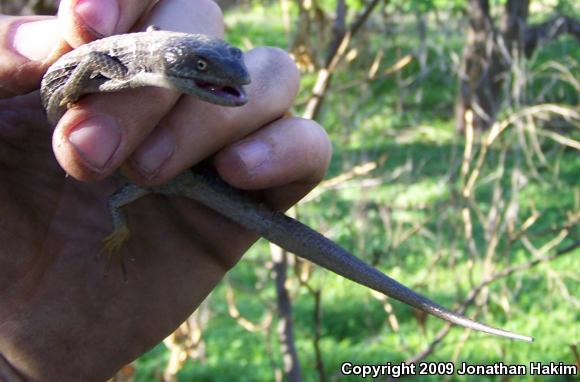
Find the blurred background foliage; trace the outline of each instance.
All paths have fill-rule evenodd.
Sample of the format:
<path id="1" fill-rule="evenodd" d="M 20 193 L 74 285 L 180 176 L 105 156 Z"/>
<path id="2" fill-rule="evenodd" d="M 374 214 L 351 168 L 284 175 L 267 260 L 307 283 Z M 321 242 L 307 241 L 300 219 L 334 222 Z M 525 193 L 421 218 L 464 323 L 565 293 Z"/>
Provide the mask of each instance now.
<path id="1" fill-rule="evenodd" d="M 291 213 L 396 279 L 449 307 L 466 310 L 466 314 L 484 322 L 536 337 L 534 344 L 509 341 L 448 326 L 439 321 L 293 257 L 261 241 L 254 246 L 201 307 L 174 334 L 114 377 L 118 381 L 317 381 L 358 380 L 340 375 L 340 363 L 381 364 L 409 361 L 465 361 L 471 364 L 557 362 L 580 365 L 580 319 L 579 224 L 580 215 L 579 44 L 578 3 L 570 0 L 278 0 L 222 0 L 229 41 L 247 50 L 260 45 L 273 45 L 289 51 L 302 72 L 302 86 L 292 112 L 316 120 L 326 128 L 334 145 L 334 157 L 326 180 Z M 3 13 L 54 13 L 55 1 L 5 1 L 0 1 Z M 513 378 L 497 376 L 483 379 L 507 381 Z M 445 380 L 471 380 L 467 377 L 448 376 Z M 544 380 L 563 381 L 572 379 L 553 376 Z M 516 380 L 539 380 L 527 375 Z"/>

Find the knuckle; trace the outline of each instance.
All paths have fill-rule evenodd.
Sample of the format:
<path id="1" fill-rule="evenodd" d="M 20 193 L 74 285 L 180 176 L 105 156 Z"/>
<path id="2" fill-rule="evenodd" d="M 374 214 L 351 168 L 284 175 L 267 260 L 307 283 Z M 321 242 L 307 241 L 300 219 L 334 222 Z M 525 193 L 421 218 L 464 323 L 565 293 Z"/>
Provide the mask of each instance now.
<path id="1" fill-rule="evenodd" d="M 220 7 L 215 1 L 211 0 L 197 0 L 192 2 L 188 1 L 186 2 L 188 7 L 191 11 L 193 16 L 197 18 L 201 15 L 204 19 L 210 21 L 217 29 L 224 30 L 224 16 Z"/>
<path id="2" fill-rule="evenodd" d="M 223 20 L 223 14 L 221 9 L 219 5 L 215 1 L 211 0 L 197 0 L 197 4 L 200 10 L 204 12 L 208 17 L 214 20 L 222 22 Z"/>
<path id="3" fill-rule="evenodd" d="M 315 121 L 306 119 L 301 119 L 302 123 L 301 124 L 304 135 L 309 137 L 309 162 L 318 167 L 318 166 L 326 168 L 330 162 L 332 154 L 332 145 L 329 137 L 325 129 Z"/>
<path id="4" fill-rule="evenodd" d="M 283 113 L 292 103 L 299 87 L 300 77 L 298 70 L 294 62 L 286 52 L 278 48 L 264 47 L 254 49 L 247 54 L 247 62 L 252 75 L 252 87 L 256 100 L 276 109 L 276 113 Z"/>
<path id="5" fill-rule="evenodd" d="M 261 47 L 253 50 L 252 53 L 258 55 L 260 61 L 264 62 L 262 69 L 277 76 L 283 76 L 283 79 L 289 80 L 293 83 L 298 83 L 300 80 L 300 73 L 295 63 L 289 54 L 281 48 L 273 47 Z"/>

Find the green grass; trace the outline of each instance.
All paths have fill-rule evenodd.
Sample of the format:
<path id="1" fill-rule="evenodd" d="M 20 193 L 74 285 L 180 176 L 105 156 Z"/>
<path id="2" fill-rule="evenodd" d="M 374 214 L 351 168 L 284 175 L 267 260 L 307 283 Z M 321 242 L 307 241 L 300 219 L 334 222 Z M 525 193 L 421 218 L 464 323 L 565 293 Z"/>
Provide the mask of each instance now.
<path id="1" fill-rule="evenodd" d="M 362 89 L 356 88 L 329 96 L 320 121 L 328 130 L 335 148 L 333 160 L 328 176 L 333 177 L 362 162 L 386 157 L 385 164 L 368 175 L 383 180 L 376 185 L 361 189 L 356 179 L 343 188 L 325 191 L 317 200 L 300 206 L 300 220 L 327 233 L 331 238 L 367 261 L 375 261 L 381 270 L 449 307 L 463 300 L 470 288 L 481 279 L 481 263 L 476 262 L 470 270 L 469 254 L 461 227 L 460 207 L 449 202 L 459 190 L 458 164 L 464 149 L 463 140 L 454 130 L 452 103 L 457 81 L 444 68 L 436 68 L 404 94 L 398 94 L 395 79 L 390 76 Z M 534 335 L 537 341 L 531 344 L 503 340 L 472 332 L 455 360 L 477 365 L 502 361 L 506 364 L 527 364 L 533 361 L 574 363 L 570 345 L 580 342 L 580 310 L 570 299 L 579 299 L 578 250 L 562 258 L 498 281 L 489 287 L 489 303 L 477 319 L 506 329 Z M 315 288 L 322 288 L 322 316 L 320 345 L 327 377 L 335 381 L 343 361 L 361 364 L 398 363 L 424 349 L 444 323 L 429 317 L 423 329 L 409 307 L 392 301 L 399 328 L 397 332 L 391 328 L 382 304 L 364 288 L 316 267 L 309 282 Z M 538 209 L 542 213 L 528 235 L 530 242 L 539 249 L 556 235 L 549 231 L 562 224 L 570 211 L 578 211 L 580 156 L 546 139 L 540 146 L 551 162 L 543 165 L 536 156 L 532 158 L 538 172 L 534 177 L 523 155 L 518 149 L 516 131 L 508 131 L 492 149 L 476 191 L 476 203 L 484 214 L 490 209 L 495 185 L 501 185 L 504 198 L 508 201 L 513 192 L 510 175 L 517 169 L 524 174 L 526 185 L 520 190 L 519 223 Z M 273 364 L 281 368 L 282 362 L 275 321 L 270 333 L 245 331 L 227 314 L 224 285 L 219 285 L 210 297 L 211 317 L 203 332 L 207 358 L 202 362 L 189 360 L 179 374 L 179 381 L 274 381 Z M 228 275 L 233 285 L 244 285 L 243 290 L 236 289 L 237 308 L 250 319 L 258 323 L 267 311 L 263 303 L 276 304 L 274 287 L 264 267 L 270 258 L 268 245 L 260 241 Z M 226 16 L 229 40 L 238 45 L 272 45 L 286 48 L 286 40 L 280 20 L 280 10 L 277 4 L 268 7 L 254 4 L 242 10 L 231 9 Z M 305 381 L 318 381 L 314 346 L 314 299 L 290 274 L 289 286 L 292 296 L 296 344 Z M 545 78 L 553 75 L 555 71 L 545 64 L 555 60 L 577 69 L 580 52 L 565 39 L 549 46 L 536 56 L 529 69 L 538 73 L 527 90 L 531 96 L 540 93 Z M 385 47 L 386 67 L 395 61 L 395 46 L 383 36 L 372 36 L 350 71 L 336 73 L 335 83 L 346 83 L 351 77 L 362 78 L 377 46 Z M 136 381 L 158 381 L 168 356 L 162 343 L 138 360 Z M 393 249 L 378 206 L 389 206 L 393 225 L 403 232 L 412 228 L 417 222 L 425 221 L 423 228 L 408 240 Z M 532 256 L 520 242 L 508 249 L 505 238 L 500 241 L 496 252 L 506 256 L 494 259 L 500 267 L 524 263 Z M 425 361 L 453 361 L 457 345 L 462 342 L 463 330 L 455 328 Z M 543 101 L 577 104 L 578 96 L 565 81 L 558 81 Z M 429 56 L 434 61 L 461 49 L 461 35 L 450 41 L 433 36 L 434 43 L 441 45 L 436 52 L 430 47 Z M 502 144 L 510 147 L 502 178 L 494 178 Z M 315 76 L 307 73 L 303 77 L 299 101 L 306 98 Z M 485 252 L 483 228 L 475 219 L 474 234 L 479 251 Z M 412 52 L 417 43 L 411 32 L 400 46 L 403 55 Z M 416 61 L 404 69 L 402 78 L 416 77 L 419 67 Z M 442 257 L 435 267 L 425 268 L 437 256 Z M 578 236 L 578 227 L 571 227 L 569 237 Z M 438 381 L 441 377 L 424 377 L 411 379 Z M 403 113 L 396 112 L 397 101 L 402 101 Z M 567 379 L 552 377 L 541 380 L 562 381 Z M 501 381 L 500 377 L 487 377 L 483 380 Z M 267 287 L 253 290 L 262 281 Z M 527 376 L 517 380 L 539 380 Z M 361 380 L 357 376 L 340 380 Z M 472 380 L 455 376 L 453 380 Z M 572 242 L 568 237 L 561 245 Z"/>

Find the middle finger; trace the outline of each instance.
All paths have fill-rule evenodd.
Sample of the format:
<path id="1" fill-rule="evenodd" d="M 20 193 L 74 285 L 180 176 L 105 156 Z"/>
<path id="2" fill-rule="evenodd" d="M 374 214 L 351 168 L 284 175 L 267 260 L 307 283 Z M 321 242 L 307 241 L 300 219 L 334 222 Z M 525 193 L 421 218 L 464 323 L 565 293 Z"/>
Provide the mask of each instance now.
<path id="1" fill-rule="evenodd" d="M 209 156 L 221 148 L 242 138 L 283 115 L 291 106 L 299 86 L 299 74 L 295 65 L 286 52 L 276 48 L 257 48 L 245 54 L 245 60 L 253 82 L 245 87 L 249 101 L 242 107 L 231 108 L 210 104 L 190 96 L 182 97 L 173 109 L 159 124 L 153 133 L 135 153 L 130 160 L 127 170 L 133 180 L 151 185 L 162 184 L 194 164 Z M 170 155 L 160 155 L 160 153 L 170 153 Z"/>

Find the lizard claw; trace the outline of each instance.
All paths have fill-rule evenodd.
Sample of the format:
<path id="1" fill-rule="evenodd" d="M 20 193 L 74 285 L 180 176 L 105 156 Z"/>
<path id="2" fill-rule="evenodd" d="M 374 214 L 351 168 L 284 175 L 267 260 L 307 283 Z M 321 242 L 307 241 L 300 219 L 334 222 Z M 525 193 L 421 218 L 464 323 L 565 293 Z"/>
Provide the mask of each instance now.
<path id="1" fill-rule="evenodd" d="M 105 257 L 107 261 L 106 269 L 109 269 L 113 259 L 120 251 L 125 243 L 128 239 L 130 235 L 129 229 L 127 225 L 123 224 L 117 228 L 110 234 L 102 240 L 102 248 L 97 257 Z M 125 264 L 122 264 L 123 269 Z"/>
<path id="2" fill-rule="evenodd" d="M 71 99 L 67 97 L 65 97 L 60 101 L 59 106 L 60 107 L 65 107 L 68 109 L 70 109 L 73 105 L 74 101 Z"/>

